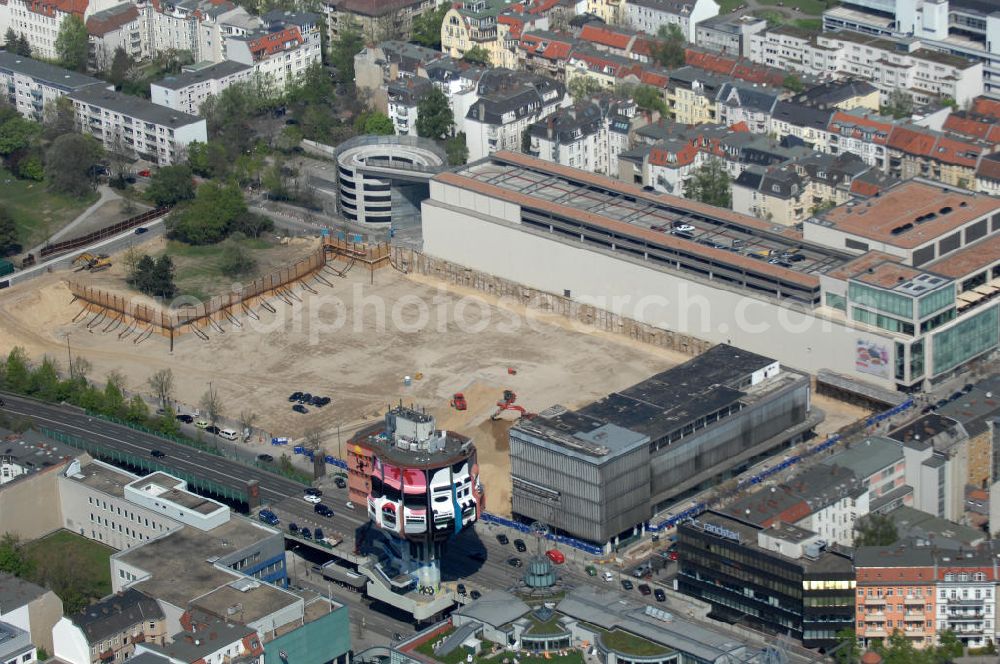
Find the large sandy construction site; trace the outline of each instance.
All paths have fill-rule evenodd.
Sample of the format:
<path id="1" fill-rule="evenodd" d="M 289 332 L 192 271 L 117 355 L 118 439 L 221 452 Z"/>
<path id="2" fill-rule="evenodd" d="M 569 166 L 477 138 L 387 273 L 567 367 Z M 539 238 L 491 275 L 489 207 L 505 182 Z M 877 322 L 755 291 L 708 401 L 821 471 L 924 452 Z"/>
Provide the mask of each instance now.
<path id="1" fill-rule="evenodd" d="M 130 390 L 148 393 L 147 379 L 159 369 L 170 367 L 175 377 L 177 401 L 194 409 L 211 382 L 222 398 L 225 414 L 234 418 L 245 408 L 258 414 L 258 426 L 274 435 L 298 437 L 314 427 L 324 430 L 327 452 L 337 454 L 337 424 L 341 425 L 343 441 L 358 426 L 379 417 L 389 402 L 411 402 L 436 413 L 440 426 L 475 437 L 492 510 L 508 511 L 510 486 L 506 431 L 514 414 L 506 414 L 507 422 L 489 420 L 505 388 L 516 391 L 517 403 L 534 412 L 559 403 L 572 408 L 688 359 L 677 353 L 572 325 L 561 317 L 544 315 L 420 277 L 406 276 L 390 268 L 375 271 L 373 286 L 367 268 L 355 267 L 343 279 L 327 275 L 333 287 L 312 282 L 318 294 L 297 290 L 303 301 L 290 304 L 274 299 L 275 314 L 258 307 L 259 321 L 244 317 L 242 329 L 226 323 L 222 334 L 208 329 L 208 341 L 189 333 L 178 338 L 171 354 L 167 339 L 155 334 L 139 344 L 102 331 L 103 325 L 87 328 L 88 315 L 73 323 L 82 306 L 73 302 L 64 279 L 89 279 L 67 271 L 31 280 L 0 293 L 0 353 L 20 345 L 36 360 L 48 354 L 65 366 L 68 333 L 72 353 L 91 361 L 95 381 L 114 371 L 122 373 Z M 331 405 L 302 415 L 291 410 L 287 395 L 299 390 L 332 397 Z M 452 393 L 462 391 L 470 408 L 461 414 L 448 407 Z M 108 287 L 108 277 L 95 275 L 93 284 Z"/>

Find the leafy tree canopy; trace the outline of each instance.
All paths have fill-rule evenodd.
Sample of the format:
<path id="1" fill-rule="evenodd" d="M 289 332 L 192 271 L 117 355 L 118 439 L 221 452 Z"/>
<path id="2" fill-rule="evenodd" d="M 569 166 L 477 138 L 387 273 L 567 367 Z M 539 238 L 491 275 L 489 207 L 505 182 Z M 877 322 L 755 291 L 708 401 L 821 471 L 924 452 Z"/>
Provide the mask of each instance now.
<path id="1" fill-rule="evenodd" d="M 56 38 L 55 47 L 60 62 L 65 68 L 81 72 L 86 72 L 89 52 L 89 36 L 82 18 L 75 14 L 71 14 L 63 20 Z"/>
<path id="2" fill-rule="evenodd" d="M 191 170 L 187 165 L 174 165 L 161 168 L 152 175 L 145 194 L 156 206 L 169 206 L 185 200 L 189 200 L 195 198 L 195 190 Z"/>
<path id="3" fill-rule="evenodd" d="M 685 197 L 719 207 L 729 208 L 731 204 L 730 178 L 721 160 L 717 159 L 711 159 L 695 170 L 685 186 Z"/>
<path id="4" fill-rule="evenodd" d="M 447 97 L 438 88 L 433 88 L 419 103 L 417 109 L 418 115 L 416 125 L 418 136 L 426 138 L 441 139 L 450 134 L 454 126 L 454 115 L 449 105 Z"/>

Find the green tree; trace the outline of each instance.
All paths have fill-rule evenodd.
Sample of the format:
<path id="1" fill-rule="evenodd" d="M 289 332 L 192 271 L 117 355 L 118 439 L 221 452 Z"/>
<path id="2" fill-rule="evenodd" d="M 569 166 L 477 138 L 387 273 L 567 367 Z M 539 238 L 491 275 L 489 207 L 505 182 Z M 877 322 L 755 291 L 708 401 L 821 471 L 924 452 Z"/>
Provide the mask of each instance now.
<path id="1" fill-rule="evenodd" d="M 858 519 L 855 528 L 856 532 L 854 542 L 855 547 L 862 546 L 887 546 L 897 542 L 898 534 L 895 524 L 891 518 L 881 514 L 873 513 Z"/>
<path id="2" fill-rule="evenodd" d="M 105 384 L 103 399 L 103 407 L 102 412 L 107 415 L 118 417 L 123 416 L 125 412 L 125 401 L 118 375 L 109 375 Z"/>
<path id="3" fill-rule="evenodd" d="M 651 54 L 655 63 L 666 68 L 673 69 L 683 66 L 686 61 L 685 44 L 686 40 L 680 27 L 674 23 L 667 25 L 661 25 L 658 31 L 658 40 L 652 45 Z"/>
<path id="4" fill-rule="evenodd" d="M 32 370 L 30 375 L 28 392 L 42 399 L 51 401 L 56 399 L 58 393 L 60 378 L 59 380 L 58 369 L 54 361 L 48 356 L 44 356 L 42 362 Z"/>
<path id="5" fill-rule="evenodd" d="M 936 649 L 934 657 L 939 663 L 950 662 L 964 655 L 964 646 L 953 630 L 948 629 L 938 634 L 939 644 Z"/>
<path id="6" fill-rule="evenodd" d="M 66 96 L 59 96 L 54 103 L 50 103 L 44 107 L 43 130 L 46 139 L 52 141 L 65 134 L 69 134 L 75 132 L 75 111 L 71 100 Z"/>
<path id="7" fill-rule="evenodd" d="M 4 364 L 4 383 L 5 387 L 14 392 L 21 393 L 26 393 L 30 385 L 30 366 L 27 354 L 22 347 L 14 347 L 10 351 Z"/>
<path id="8" fill-rule="evenodd" d="M 418 115 L 416 125 L 417 132 L 420 137 L 429 138 L 438 140 L 442 139 L 451 133 L 454 126 L 454 117 L 446 96 L 438 88 L 432 88 L 430 92 L 419 101 L 417 109 Z"/>
<path id="9" fill-rule="evenodd" d="M 887 640 L 876 644 L 873 650 L 883 658 L 883 664 L 920 664 L 927 661 L 927 653 L 917 651 L 911 640 L 906 637 L 899 629 L 893 631 Z"/>
<path id="10" fill-rule="evenodd" d="M 129 401 L 125 415 L 125 419 L 133 423 L 142 423 L 146 422 L 149 416 L 149 410 L 147 405 L 143 399 L 138 395 L 134 395 Z"/>
<path id="11" fill-rule="evenodd" d="M 17 116 L 0 124 L 0 156 L 9 156 L 14 153 L 28 148 L 41 134 L 41 126 L 37 123 Z"/>
<path id="12" fill-rule="evenodd" d="M 122 47 L 117 47 L 114 52 L 107 75 L 108 80 L 119 89 L 131 78 L 134 66 L 132 59 Z"/>
<path id="13" fill-rule="evenodd" d="M 885 115 L 890 115 L 894 118 L 899 119 L 911 117 L 913 110 L 913 101 L 912 97 L 905 88 L 895 88 L 889 92 L 886 104 L 882 107 L 881 112 Z"/>
<path id="14" fill-rule="evenodd" d="M 18 230 L 13 217 L 7 208 L 0 206 L 0 257 L 8 256 L 19 253 L 22 248 Z"/>
<path id="15" fill-rule="evenodd" d="M 783 80 L 782 84 L 784 88 L 796 94 L 803 92 L 805 90 L 805 86 L 801 80 L 795 74 L 787 74 Z"/>
<path id="16" fill-rule="evenodd" d="M 639 85 L 632 93 L 632 98 L 638 107 L 650 111 L 657 111 L 662 116 L 668 116 L 668 108 L 660 91 L 653 87 L 648 85 Z"/>
<path id="17" fill-rule="evenodd" d="M 61 65 L 73 71 L 86 72 L 89 50 L 89 36 L 85 25 L 81 17 L 75 14 L 69 14 L 62 22 L 55 43 L 55 48 Z"/>
<path id="18" fill-rule="evenodd" d="M 231 165 L 224 146 L 220 143 L 214 141 L 206 143 L 198 141 L 194 141 L 187 146 L 187 156 L 188 164 L 194 174 L 207 178 L 214 178 L 226 176 Z"/>
<path id="19" fill-rule="evenodd" d="M 858 664 L 862 652 L 855 631 L 849 627 L 836 633 L 835 638 L 839 641 L 835 651 L 835 659 L 838 664 Z"/>
<path id="20" fill-rule="evenodd" d="M 175 437 L 181 435 L 180 427 L 176 417 L 176 412 L 168 406 L 164 409 L 164 413 L 156 419 L 155 424 L 158 431 L 162 434 Z"/>
<path id="21" fill-rule="evenodd" d="M 336 72 L 337 80 L 343 85 L 353 88 L 355 75 L 354 70 L 354 57 L 366 46 L 360 29 L 353 20 L 344 24 L 337 38 L 331 42 L 330 62 Z"/>
<path id="22" fill-rule="evenodd" d="M 6 572 L 22 578 L 28 577 L 33 569 L 31 562 L 24 552 L 23 548 L 17 535 L 12 533 L 4 533 L 0 541 L 0 572 Z"/>
<path id="23" fill-rule="evenodd" d="M 189 200 L 195 198 L 195 191 L 191 169 L 185 165 L 176 165 L 159 168 L 152 176 L 146 191 L 147 197 L 157 206 L 169 206 L 185 200 Z"/>
<path id="24" fill-rule="evenodd" d="M 32 49 L 29 41 L 26 35 L 23 32 L 19 34 L 15 49 L 14 49 L 17 55 L 25 57 L 33 57 Z"/>
<path id="25" fill-rule="evenodd" d="M 245 237 L 241 238 L 239 233 L 223 241 L 220 262 L 220 269 L 226 276 L 234 278 L 243 276 L 252 272 L 256 266 L 256 262 L 246 247 L 243 241 Z"/>
<path id="26" fill-rule="evenodd" d="M 91 167 L 98 162 L 103 154 L 103 149 L 93 137 L 75 133 L 61 135 L 56 138 L 46 153 L 45 166 L 45 174 L 51 190 L 72 196 L 81 198 L 92 192 L 93 184 L 91 173 Z"/>
<path id="27" fill-rule="evenodd" d="M 731 204 L 730 178 L 721 160 L 713 158 L 694 170 L 691 176 L 685 185 L 684 191 L 685 197 L 719 207 L 729 208 Z"/>
<path id="28" fill-rule="evenodd" d="M 411 41 L 426 47 L 437 50 L 441 48 L 441 35 L 442 25 L 446 14 L 451 7 L 451 3 L 445 2 L 432 11 L 426 11 L 413 19 Z"/>
<path id="29" fill-rule="evenodd" d="M 174 280 L 174 266 L 172 260 L 169 255 L 164 254 L 156 260 L 151 276 L 152 290 L 150 294 L 164 298 L 171 298 L 176 294 L 177 290 Z"/>
<path id="30" fill-rule="evenodd" d="M 359 133 L 375 135 L 393 135 L 395 132 L 395 128 L 391 119 L 386 115 L 377 111 L 373 111 L 360 115 L 362 121 Z"/>
<path id="31" fill-rule="evenodd" d="M 199 187 L 195 198 L 183 211 L 174 214 L 168 223 L 168 230 L 171 237 L 192 244 L 213 244 L 222 240 L 233 230 L 235 225 L 241 217 L 247 214 L 247 208 L 241 192 L 235 185 L 226 185 L 213 182 L 206 182 Z"/>
<path id="32" fill-rule="evenodd" d="M 153 258 L 148 255 L 144 255 L 136 262 L 134 270 L 131 270 L 127 279 L 130 284 L 142 293 L 150 293 L 154 290 L 153 275 L 155 268 L 155 262 Z"/>
<path id="33" fill-rule="evenodd" d="M 465 52 L 461 59 L 465 62 L 486 67 L 492 66 L 492 62 L 488 51 L 482 47 L 477 45 Z"/>
<path id="34" fill-rule="evenodd" d="M 466 136 L 464 132 L 460 132 L 456 136 L 448 138 L 445 142 L 445 149 L 448 159 L 449 165 L 454 166 L 466 164 L 468 160 L 469 151 L 467 145 Z"/>
<path id="35" fill-rule="evenodd" d="M 4 40 L 4 46 L 5 50 L 11 51 L 16 49 L 18 38 L 12 27 L 8 27 L 5 33 Z"/>
<path id="36" fill-rule="evenodd" d="M 308 67 L 303 73 L 289 88 L 285 95 L 286 104 L 325 105 L 331 105 L 335 100 L 333 85 L 326 69 L 319 64 L 315 64 Z"/>
<path id="37" fill-rule="evenodd" d="M 604 89 L 600 82 L 595 79 L 588 76 L 576 76 L 570 80 L 567 86 L 567 91 L 575 102 L 588 98 Z"/>
<path id="38" fill-rule="evenodd" d="M 35 148 L 29 153 L 18 159 L 16 169 L 18 176 L 24 179 L 29 179 L 35 181 L 43 181 L 45 177 L 43 160 L 39 149 Z"/>

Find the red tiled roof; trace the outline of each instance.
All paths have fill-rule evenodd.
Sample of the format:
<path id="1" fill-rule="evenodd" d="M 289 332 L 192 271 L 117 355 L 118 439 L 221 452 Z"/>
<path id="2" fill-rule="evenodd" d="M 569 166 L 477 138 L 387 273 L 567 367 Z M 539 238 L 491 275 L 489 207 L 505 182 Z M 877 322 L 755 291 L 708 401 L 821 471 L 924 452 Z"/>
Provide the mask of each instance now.
<path id="1" fill-rule="evenodd" d="M 717 54 L 700 51 L 688 48 L 685 52 L 685 58 L 686 64 L 708 71 L 737 78 L 750 83 L 765 84 L 782 87 L 786 74 L 782 71 L 737 58 L 728 57 Z"/>
<path id="2" fill-rule="evenodd" d="M 652 57 L 652 52 L 653 46 L 656 42 L 652 39 L 644 36 L 637 36 L 632 48 L 632 53 L 647 57 Z"/>
<path id="3" fill-rule="evenodd" d="M 520 42 L 520 48 L 527 53 L 550 60 L 564 60 L 568 58 L 573 48 L 573 44 L 568 41 L 561 41 L 529 33 L 521 35 Z M 539 48 L 542 43 L 545 43 L 545 48 L 540 51 Z"/>
<path id="4" fill-rule="evenodd" d="M 249 48 L 255 60 L 259 60 L 263 57 L 272 55 L 286 49 L 289 42 L 295 42 L 296 47 L 304 42 L 297 26 L 292 26 L 250 41 Z"/>
<path id="5" fill-rule="evenodd" d="M 984 146 L 979 146 L 959 140 L 941 136 L 938 140 L 931 156 L 935 159 L 945 163 L 974 168 L 984 150 Z"/>
<path id="6" fill-rule="evenodd" d="M 139 14 L 136 5 L 127 5 L 123 11 L 111 15 L 104 19 L 100 19 L 96 16 L 92 16 L 86 20 L 86 27 L 89 34 L 93 36 L 102 36 L 119 28 L 138 18 Z"/>
<path id="7" fill-rule="evenodd" d="M 527 12 L 530 14 L 542 14 L 557 6 L 561 0 L 538 0 L 538 1 L 529 6 Z"/>
<path id="8" fill-rule="evenodd" d="M 875 194 L 880 192 L 883 189 L 877 183 L 869 182 L 858 179 L 854 179 L 851 184 L 850 191 L 855 194 L 868 197 L 874 196 Z"/>
<path id="9" fill-rule="evenodd" d="M 586 24 L 580 32 L 579 38 L 582 40 L 622 50 L 626 50 L 629 44 L 632 39 L 631 35 L 619 33 L 597 24 Z"/>
<path id="10" fill-rule="evenodd" d="M 932 153 L 935 142 L 935 135 L 909 127 L 899 126 L 894 126 L 889 137 L 888 146 L 900 150 L 909 154 L 928 156 Z"/>
<path id="11" fill-rule="evenodd" d="M 1000 128 L 994 120 L 986 116 L 974 117 L 962 112 L 952 114 L 944 121 L 943 128 L 949 131 L 984 140 L 994 144 L 1000 143 Z"/>
<path id="12" fill-rule="evenodd" d="M 989 117 L 1000 120 L 1000 101 L 990 99 L 983 97 L 979 97 L 974 100 L 970 111 L 975 114 Z"/>
<path id="13" fill-rule="evenodd" d="M 980 162 L 977 172 L 977 177 L 993 181 L 1000 182 L 1000 161 L 989 158 L 983 158 Z"/>
<path id="14" fill-rule="evenodd" d="M 648 160 L 651 165 L 673 168 L 689 165 L 693 163 L 699 151 L 695 145 L 688 143 L 675 153 L 676 158 L 672 162 L 668 158 L 672 152 L 663 148 L 657 147 L 653 147 L 650 151 Z"/>
<path id="15" fill-rule="evenodd" d="M 88 0 L 36 0 L 28 4 L 28 9 L 35 13 L 50 17 L 53 17 L 57 11 L 65 13 L 74 14 L 83 17 L 88 7 Z"/>

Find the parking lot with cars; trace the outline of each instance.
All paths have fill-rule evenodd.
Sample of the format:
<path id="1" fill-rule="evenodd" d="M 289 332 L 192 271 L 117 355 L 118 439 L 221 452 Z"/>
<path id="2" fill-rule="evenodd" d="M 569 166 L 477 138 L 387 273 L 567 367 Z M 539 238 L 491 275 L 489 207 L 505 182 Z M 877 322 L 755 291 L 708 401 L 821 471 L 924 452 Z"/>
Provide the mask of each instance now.
<path id="1" fill-rule="evenodd" d="M 331 398 L 326 396 L 316 395 L 306 392 L 301 392 L 295 391 L 288 398 L 289 403 L 293 403 L 292 410 L 301 414 L 309 414 L 309 407 L 321 408 L 331 403 Z"/>

